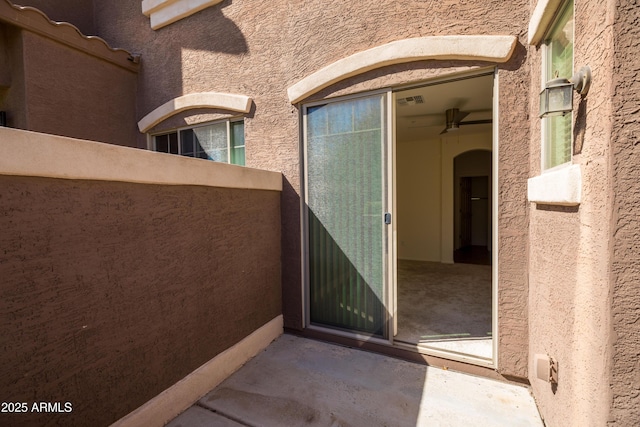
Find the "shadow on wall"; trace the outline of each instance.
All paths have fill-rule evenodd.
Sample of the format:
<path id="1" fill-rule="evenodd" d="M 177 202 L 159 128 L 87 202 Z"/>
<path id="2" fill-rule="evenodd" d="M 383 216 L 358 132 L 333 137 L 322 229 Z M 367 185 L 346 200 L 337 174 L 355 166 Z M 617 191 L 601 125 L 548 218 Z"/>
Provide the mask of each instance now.
<path id="1" fill-rule="evenodd" d="M 282 267 L 282 306 L 285 328 L 301 331 L 303 327 L 302 310 L 303 298 L 300 281 L 302 276 L 301 261 L 300 196 L 288 179 L 283 174 L 283 190 L 281 194 L 281 227 L 282 231 L 281 238 L 282 258 L 281 263 Z"/>
<path id="2" fill-rule="evenodd" d="M 584 142 L 587 123 L 586 118 L 587 106 L 588 100 L 585 98 L 581 98 L 579 104 L 578 108 L 575 114 L 575 122 L 574 126 L 573 133 L 574 144 L 573 151 L 575 155 L 582 153 Z"/>
<path id="3" fill-rule="evenodd" d="M 238 55 L 248 53 L 249 49 L 245 38 L 242 32 L 235 22 L 225 16 L 222 9 L 232 4 L 232 0 L 227 0 L 219 4 L 199 12 L 185 19 L 172 24 L 168 28 L 175 26 L 177 30 L 182 36 L 180 39 L 180 47 L 185 48 L 210 52 L 214 52 Z M 158 33 L 164 30 L 159 28 Z"/>
<path id="4" fill-rule="evenodd" d="M 143 75 L 139 82 L 137 111 L 139 118 L 171 99 L 190 93 L 202 91 L 234 92 L 226 88 L 226 76 L 221 73 L 220 69 L 210 65 L 216 63 L 210 54 L 242 55 L 249 52 L 247 41 L 241 30 L 233 20 L 225 16 L 222 9 L 232 4 L 231 0 L 227 0 L 217 5 L 207 8 L 188 17 L 156 30 L 150 30 L 148 18 L 127 6 L 122 7 L 128 11 L 139 15 L 139 19 L 132 19 L 122 16 L 122 11 L 105 11 L 106 14 L 118 13 L 118 16 L 110 16 L 110 20 L 126 19 L 127 30 L 136 34 L 133 39 L 138 45 L 131 48 L 142 55 L 142 60 L 145 65 Z M 209 118 L 191 118 L 198 122 L 220 119 L 224 117 L 214 115 L 220 111 L 210 111 L 205 113 Z M 138 134 L 138 147 L 146 147 L 146 141 L 144 134 Z M 131 43 L 131 39 L 121 39 L 116 33 L 109 38 L 120 40 L 124 43 Z M 182 121 L 178 126 L 193 124 Z M 165 129 L 171 127 L 162 123 L 161 127 Z M 187 111 L 183 116 L 190 115 L 192 111 Z M 132 26 L 134 20 L 138 27 Z M 105 27 L 104 32 L 111 31 Z"/>
<path id="5" fill-rule="evenodd" d="M 381 249 L 366 247 L 358 244 L 365 241 L 358 234 L 349 236 L 349 230 L 344 229 L 337 233 L 336 224 L 325 225 L 322 220 L 309 208 L 309 273 L 310 315 L 311 321 L 325 325 L 375 335 L 382 336 L 388 314 L 381 299 L 383 288 L 382 278 Z M 368 228 L 369 223 L 364 226 L 356 224 L 363 228 Z M 334 236 L 328 227 L 334 230 Z M 373 234 L 374 230 L 366 230 Z"/>

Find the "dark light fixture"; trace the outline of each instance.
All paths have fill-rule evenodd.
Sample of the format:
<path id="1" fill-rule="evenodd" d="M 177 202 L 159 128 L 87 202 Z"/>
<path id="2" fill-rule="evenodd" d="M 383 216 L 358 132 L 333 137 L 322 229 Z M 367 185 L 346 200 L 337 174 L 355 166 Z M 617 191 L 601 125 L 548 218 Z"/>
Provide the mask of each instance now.
<path id="1" fill-rule="evenodd" d="M 569 79 L 563 78 L 554 79 L 547 82 L 544 89 L 540 94 L 540 118 L 560 115 L 564 115 L 572 111 L 573 107 L 573 90 L 577 92 L 583 97 L 587 95 L 591 81 L 591 71 L 589 66 L 583 66 L 580 70 Z"/>

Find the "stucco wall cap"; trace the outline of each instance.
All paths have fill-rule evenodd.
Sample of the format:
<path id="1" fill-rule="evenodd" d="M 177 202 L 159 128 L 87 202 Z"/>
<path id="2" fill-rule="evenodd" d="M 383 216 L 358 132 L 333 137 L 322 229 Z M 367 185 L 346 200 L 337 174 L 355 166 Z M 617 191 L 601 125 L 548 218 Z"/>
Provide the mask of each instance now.
<path id="1" fill-rule="evenodd" d="M 550 25 L 557 12 L 558 9 L 561 5 L 563 0 L 539 0 L 531 16 L 528 28 L 528 43 L 531 45 L 537 45 L 542 39 L 547 29 Z"/>
<path id="2" fill-rule="evenodd" d="M 173 99 L 161 105 L 149 113 L 138 122 L 138 127 L 141 133 L 145 133 L 157 124 L 171 116 L 183 111 L 190 109 L 201 108 L 216 108 L 246 113 L 250 111 L 252 100 L 250 97 L 243 95 L 211 92 L 203 92 L 184 95 Z"/>
<path id="3" fill-rule="evenodd" d="M 142 0 L 142 11 L 144 15 L 149 16 L 154 12 L 165 7 L 169 6 L 170 4 L 174 3 L 179 0 Z"/>
<path id="4" fill-rule="evenodd" d="M 516 36 L 492 35 L 461 35 L 457 36 L 431 36 L 400 40 L 359 52 L 337 61 L 315 72 L 288 88 L 288 96 L 291 103 L 296 103 L 334 83 L 368 71 L 390 65 L 423 60 L 464 60 L 485 61 L 501 63 L 509 59 L 515 48 L 517 40 Z"/>
<path id="5" fill-rule="evenodd" d="M 539 176 L 528 179 L 528 201 L 543 204 L 573 206 L 579 205 L 581 201 L 581 190 L 582 186 L 581 171 L 580 165 L 574 164 L 555 171 L 544 173 Z"/>
<path id="6" fill-rule="evenodd" d="M 0 157 L 0 175 L 45 177 L 67 179 L 128 182 L 147 184 L 174 185 L 192 185 L 212 187 L 282 191 L 282 173 L 198 159 L 114 145 L 9 128 L 0 127 L 0 145 L 3 153 Z"/>

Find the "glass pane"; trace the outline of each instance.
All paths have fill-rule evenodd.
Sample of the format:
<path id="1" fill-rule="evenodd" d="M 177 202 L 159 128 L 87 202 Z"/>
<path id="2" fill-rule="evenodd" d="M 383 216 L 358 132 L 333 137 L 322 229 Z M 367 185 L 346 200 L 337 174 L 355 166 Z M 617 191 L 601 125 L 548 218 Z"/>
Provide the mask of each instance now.
<path id="1" fill-rule="evenodd" d="M 547 67 L 545 77 L 547 81 L 556 78 L 570 78 L 573 73 L 573 28 L 574 22 L 572 1 L 564 9 L 552 30 L 547 41 L 546 57 Z M 545 153 L 542 166 L 546 169 L 554 167 L 570 161 L 571 157 L 572 129 L 572 114 L 546 118 Z"/>
<path id="2" fill-rule="evenodd" d="M 159 135 L 154 137 L 155 145 L 155 151 L 167 153 L 169 152 L 169 136 L 167 135 Z"/>
<path id="3" fill-rule="evenodd" d="M 214 161 L 224 162 L 228 162 L 227 135 L 227 124 L 224 122 L 211 125 L 194 128 L 193 131 L 195 137 L 196 151 L 200 158 L 207 158 Z M 205 153 L 206 157 L 202 154 Z"/>
<path id="4" fill-rule="evenodd" d="M 244 127 L 244 122 L 241 121 L 237 122 L 233 122 L 230 124 L 231 128 L 231 163 L 244 166 L 245 164 L 245 150 Z"/>
<path id="5" fill-rule="evenodd" d="M 232 159 L 231 163 L 237 165 L 245 166 L 245 148 L 243 147 L 235 147 L 232 149 L 231 156 L 232 154 Z"/>
<path id="6" fill-rule="evenodd" d="M 571 131 L 572 117 L 570 113 L 563 116 L 555 116 L 546 118 L 547 122 L 547 144 L 545 152 L 545 169 L 551 168 L 571 161 L 571 149 L 572 129 Z"/>
<path id="7" fill-rule="evenodd" d="M 181 150 L 180 154 L 184 156 L 194 157 L 194 132 L 190 129 L 180 131 L 180 142 Z"/>
<path id="8" fill-rule="evenodd" d="M 309 134 L 312 134 L 316 136 L 325 135 L 328 133 L 327 110 L 321 106 L 316 107 L 309 107 L 307 110 L 307 125 Z"/>
<path id="9" fill-rule="evenodd" d="M 313 323 L 382 335 L 386 314 L 384 306 L 383 253 L 383 144 L 382 115 L 383 95 L 363 99 L 329 104 L 307 109 L 307 178 L 309 229 L 310 316 Z"/>
<path id="10" fill-rule="evenodd" d="M 177 133 L 170 133 L 172 134 L 168 134 L 169 140 L 169 152 L 173 154 L 177 154 L 179 153 L 178 146 L 178 137 Z"/>
<path id="11" fill-rule="evenodd" d="M 563 11 L 559 19 L 551 31 L 550 36 L 547 42 L 547 80 L 558 78 L 570 78 L 573 73 L 573 27 L 574 23 L 573 14 L 573 4 L 571 1 Z"/>

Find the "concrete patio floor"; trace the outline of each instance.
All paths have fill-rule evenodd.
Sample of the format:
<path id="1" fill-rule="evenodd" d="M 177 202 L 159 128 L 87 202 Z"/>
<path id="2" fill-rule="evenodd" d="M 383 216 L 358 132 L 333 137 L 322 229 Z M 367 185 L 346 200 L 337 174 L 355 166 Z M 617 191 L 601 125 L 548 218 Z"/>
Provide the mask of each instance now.
<path id="1" fill-rule="evenodd" d="M 473 426 L 537 426 L 543 426 L 533 399 L 525 387 L 421 365 L 376 354 L 293 336 L 285 334 L 183 413 L 169 423 L 169 427 L 266 426 Z"/>

